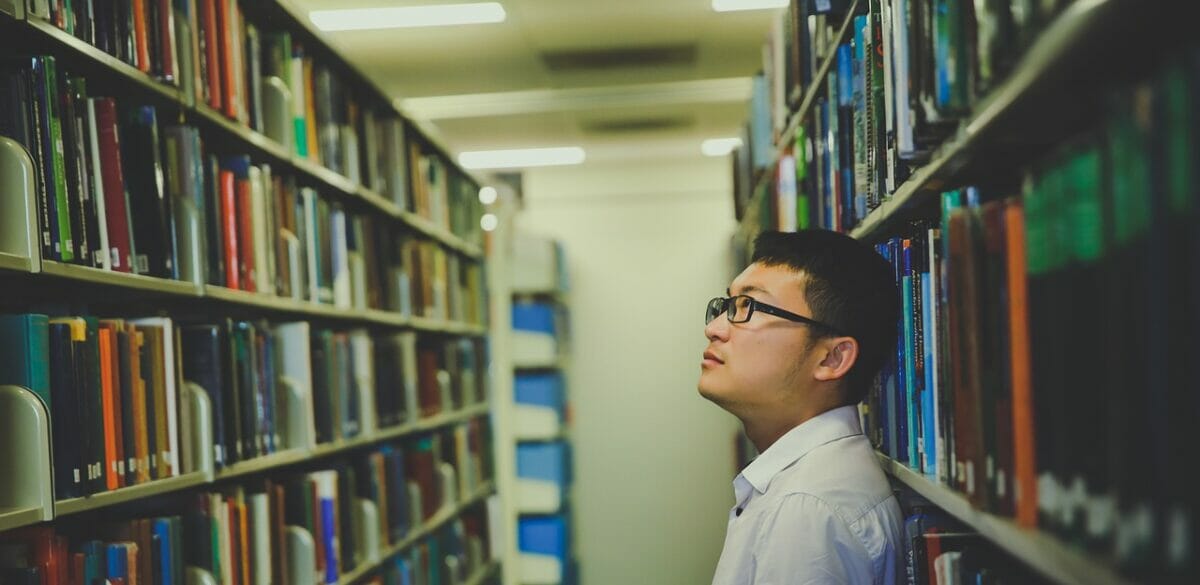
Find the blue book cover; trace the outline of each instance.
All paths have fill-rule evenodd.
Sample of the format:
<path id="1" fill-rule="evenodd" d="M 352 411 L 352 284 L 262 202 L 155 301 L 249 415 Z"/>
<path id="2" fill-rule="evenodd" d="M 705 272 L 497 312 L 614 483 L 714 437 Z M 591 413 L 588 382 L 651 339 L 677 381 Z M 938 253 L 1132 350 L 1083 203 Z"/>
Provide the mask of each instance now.
<path id="1" fill-rule="evenodd" d="M 906 457 L 908 466 L 919 469 L 921 465 L 920 452 L 920 439 L 917 408 L 919 390 L 915 383 L 916 363 L 913 349 L 915 345 L 913 291 L 912 260 L 911 256 L 912 248 L 907 240 L 901 243 L 901 257 L 902 335 L 903 339 L 900 350 L 904 366 L 905 406 L 905 415 L 907 419 L 907 448 Z"/>
<path id="2" fill-rule="evenodd" d="M 325 566 L 326 570 L 326 583 L 333 584 L 338 582 L 339 575 L 338 548 L 338 542 L 336 534 L 336 503 L 333 498 L 322 495 L 319 502 L 319 507 L 321 515 L 322 536 L 326 558 Z"/>
<path id="3" fill-rule="evenodd" d="M 893 397 L 895 408 L 895 416 L 894 420 L 896 441 L 894 457 L 901 463 L 908 464 L 908 418 L 907 414 L 908 400 L 907 372 L 904 346 L 903 329 L 903 321 L 897 326 L 898 336 L 895 352 L 896 372 Z M 899 238 L 891 238 L 888 243 L 893 260 L 894 274 L 898 291 L 902 286 L 902 258 L 901 243 Z"/>
<path id="4" fill-rule="evenodd" d="M 158 583 L 167 584 L 175 583 L 173 571 L 174 562 L 173 555 L 173 537 L 170 522 L 167 518 L 154 518 L 152 528 L 154 538 L 155 554 L 159 560 L 157 570 Z"/>
<path id="5" fill-rule="evenodd" d="M 853 43 L 853 85 L 854 131 L 853 138 L 854 160 L 854 214 L 856 218 L 862 219 L 867 215 L 868 167 L 867 159 L 868 143 L 867 136 L 869 122 L 868 118 L 866 82 L 866 68 L 871 66 L 866 51 L 867 40 L 863 33 L 869 34 L 867 27 L 868 17 L 865 15 L 855 16 L 853 23 L 854 38 Z"/>
<path id="6" fill-rule="evenodd" d="M 128 581 L 128 551 L 126 543 L 114 543 L 106 545 L 106 557 L 107 579 L 120 579 L 124 581 Z"/>
<path id="7" fill-rule="evenodd" d="M 891 457 L 895 457 L 895 441 L 893 430 L 894 405 L 892 401 L 894 378 L 895 373 L 893 360 L 889 359 L 882 368 L 879 379 L 879 412 L 876 418 L 879 422 L 881 433 L 881 441 L 880 450 Z M 875 245 L 877 252 L 887 261 L 891 263 L 892 259 L 888 245 L 884 243 L 879 243 Z"/>
<path id="8" fill-rule="evenodd" d="M 94 583 L 98 581 L 103 581 L 109 577 L 107 569 L 108 565 L 107 554 L 104 543 L 98 540 L 86 541 L 81 545 L 79 550 L 84 554 L 84 581 L 87 583 Z"/>

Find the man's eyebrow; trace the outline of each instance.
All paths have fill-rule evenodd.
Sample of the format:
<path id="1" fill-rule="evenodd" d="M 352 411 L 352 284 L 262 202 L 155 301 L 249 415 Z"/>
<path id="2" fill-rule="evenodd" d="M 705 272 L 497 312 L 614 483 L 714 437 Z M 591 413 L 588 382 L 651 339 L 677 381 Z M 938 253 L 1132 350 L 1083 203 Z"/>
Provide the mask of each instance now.
<path id="1" fill-rule="evenodd" d="M 755 292 L 761 293 L 765 294 L 770 295 L 769 291 L 759 286 L 751 284 L 739 288 L 739 295 Z M 734 296 L 730 289 L 727 289 L 727 296 Z"/>

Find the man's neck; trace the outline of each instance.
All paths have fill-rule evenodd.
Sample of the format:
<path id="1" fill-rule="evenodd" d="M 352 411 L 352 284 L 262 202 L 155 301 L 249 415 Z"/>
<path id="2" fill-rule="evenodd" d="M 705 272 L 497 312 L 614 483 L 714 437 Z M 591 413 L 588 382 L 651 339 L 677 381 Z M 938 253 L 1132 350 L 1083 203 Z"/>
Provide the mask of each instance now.
<path id="1" fill-rule="evenodd" d="M 785 434 L 801 424 L 827 411 L 837 407 L 837 405 L 805 409 L 788 416 L 778 416 L 764 417 L 753 420 L 746 418 L 742 419 L 743 424 L 746 435 L 760 453 L 764 452 Z"/>

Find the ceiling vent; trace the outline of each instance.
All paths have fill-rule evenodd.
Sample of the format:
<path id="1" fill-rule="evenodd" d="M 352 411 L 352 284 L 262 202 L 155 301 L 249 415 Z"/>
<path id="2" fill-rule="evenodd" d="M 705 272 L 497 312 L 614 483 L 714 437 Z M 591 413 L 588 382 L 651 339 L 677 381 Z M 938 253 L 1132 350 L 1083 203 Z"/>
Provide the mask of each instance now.
<path id="1" fill-rule="evenodd" d="M 585 132 L 593 134 L 604 134 L 650 132 L 659 132 L 689 128 L 695 124 L 695 118 L 688 116 L 664 116 L 656 117 L 620 118 L 585 120 L 580 122 L 580 126 Z"/>
<path id="2" fill-rule="evenodd" d="M 571 50 L 546 52 L 541 55 L 546 67 L 552 72 L 597 71 L 627 68 L 695 66 L 698 50 L 695 44 L 685 44 L 586 50 Z"/>

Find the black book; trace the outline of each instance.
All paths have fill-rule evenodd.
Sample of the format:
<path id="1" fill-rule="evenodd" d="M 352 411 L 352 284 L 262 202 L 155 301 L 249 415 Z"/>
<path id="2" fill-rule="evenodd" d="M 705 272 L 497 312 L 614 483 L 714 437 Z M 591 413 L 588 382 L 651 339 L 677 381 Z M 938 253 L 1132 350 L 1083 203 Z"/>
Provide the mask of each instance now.
<path id="1" fill-rule="evenodd" d="M 84 472 L 80 466 L 80 447 L 83 439 L 78 420 L 80 409 L 80 401 L 76 391 L 76 369 L 70 323 L 60 322 L 50 322 L 49 328 L 51 407 L 53 460 L 56 498 L 61 500 L 84 495 Z"/>
<path id="2" fill-rule="evenodd" d="M 224 323 L 224 331 L 225 337 L 223 350 L 226 366 L 223 371 L 226 392 L 223 402 L 225 408 L 224 413 L 227 425 L 233 425 L 226 427 L 227 439 L 230 450 L 227 454 L 227 461 L 234 463 L 248 458 L 247 452 L 248 446 L 247 438 L 249 430 L 242 423 L 241 393 L 245 391 L 242 385 L 238 369 L 238 355 L 235 348 L 236 327 L 232 319 L 227 318 Z"/>
<path id="3" fill-rule="evenodd" d="M 212 285 L 225 286 L 225 274 L 224 241 L 221 228 L 222 216 L 220 202 L 220 192 L 219 177 L 220 169 L 217 156 L 211 153 L 204 157 L 204 197 L 205 205 L 204 214 L 206 218 L 205 226 L 206 232 L 207 258 L 208 273 L 207 282 Z"/>
<path id="4" fill-rule="evenodd" d="M 151 105 L 129 109 L 123 113 L 124 123 L 121 129 L 121 157 L 132 225 L 134 244 L 137 255 L 134 268 L 139 273 L 162 278 L 176 278 L 171 238 L 169 203 L 165 193 L 163 168 L 161 163 L 156 111 Z"/>
<path id="5" fill-rule="evenodd" d="M 212 433 L 214 452 L 214 465 L 219 468 L 227 464 L 228 441 L 226 437 L 224 398 L 225 393 L 224 374 L 224 358 L 223 337 L 221 328 L 216 325 L 189 325 L 181 328 L 183 350 L 182 355 L 183 374 L 185 379 L 200 386 L 208 396 L 212 407 Z"/>
<path id="6" fill-rule="evenodd" d="M 160 451 L 158 444 L 156 429 L 159 424 L 156 414 L 156 393 L 155 388 L 153 339 L 145 329 L 139 327 L 139 331 L 143 337 L 143 341 L 139 346 L 139 362 L 140 376 L 144 383 L 145 409 L 144 421 L 138 421 L 146 428 L 149 471 L 150 480 L 159 479 L 159 471 L 158 458 Z"/>
<path id="7" fill-rule="evenodd" d="M 97 493 L 107 490 L 106 475 L 111 472 L 106 465 L 103 394 L 101 376 L 99 338 L 99 321 L 93 317 L 85 317 L 84 322 L 85 339 L 76 345 L 76 359 L 80 374 L 80 389 L 84 398 L 80 403 L 86 405 L 86 409 L 81 416 L 81 424 L 86 424 L 85 431 L 89 439 L 86 463 L 91 467 L 89 493 Z"/>
<path id="8" fill-rule="evenodd" d="M 134 402 L 134 387 L 136 376 L 132 369 L 132 358 L 130 350 L 130 334 L 126 326 L 118 321 L 117 332 L 117 347 L 120 370 L 119 374 L 121 398 L 122 438 L 126 462 L 126 485 L 133 485 L 138 483 L 138 467 L 139 463 L 137 455 L 136 444 L 137 425 L 141 423 L 136 420 Z"/>
<path id="9" fill-rule="evenodd" d="M 83 144 L 82 127 L 79 123 L 79 110 L 86 109 L 87 101 L 82 78 L 68 74 L 62 74 L 58 80 L 58 99 L 60 100 L 61 126 L 67 195 L 69 203 L 69 218 L 72 234 L 72 246 L 75 263 L 91 266 L 94 257 L 89 242 L 97 238 L 89 234 L 85 216 L 85 209 L 92 204 L 87 189 L 89 181 L 83 165 L 86 158 Z"/>
<path id="10" fill-rule="evenodd" d="M 323 330 L 313 333 L 311 341 L 311 358 L 313 382 L 313 403 L 317 443 L 327 443 L 332 441 L 334 437 L 334 428 L 331 375 L 330 361 L 331 357 L 329 347 L 332 336 L 331 332 Z"/>
<path id="11" fill-rule="evenodd" d="M 256 378 L 256 365 L 257 361 L 254 349 L 255 330 L 251 324 L 239 321 L 235 326 L 231 338 L 234 353 L 233 370 L 237 378 L 238 398 L 240 405 L 240 426 L 244 460 L 264 454 L 263 437 L 261 431 L 261 393 Z"/>

